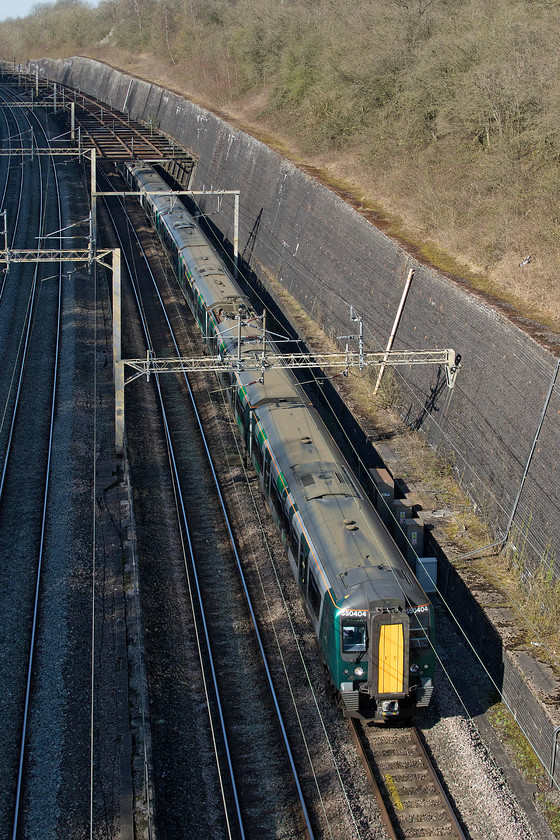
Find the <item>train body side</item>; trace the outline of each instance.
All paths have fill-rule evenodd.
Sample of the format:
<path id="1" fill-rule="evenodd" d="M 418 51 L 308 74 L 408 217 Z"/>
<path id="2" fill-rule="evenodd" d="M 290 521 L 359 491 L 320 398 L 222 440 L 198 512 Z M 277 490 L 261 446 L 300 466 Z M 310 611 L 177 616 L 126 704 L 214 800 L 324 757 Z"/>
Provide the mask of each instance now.
<path id="1" fill-rule="evenodd" d="M 259 476 L 260 485 L 284 541 L 290 565 L 305 602 L 319 642 L 322 658 L 344 714 L 370 720 L 386 720 L 428 705 L 433 691 L 434 655 L 434 618 L 431 604 L 329 434 L 318 413 L 288 370 L 267 370 L 263 383 L 256 379 L 255 371 L 234 370 L 230 372 L 220 374 L 249 454 Z M 130 185 L 147 191 L 141 200 L 171 258 L 184 294 L 212 354 L 253 359 L 263 346 L 257 317 L 239 286 L 235 283 L 185 207 L 155 193 L 169 189 L 151 167 L 127 165 L 125 173 Z"/>

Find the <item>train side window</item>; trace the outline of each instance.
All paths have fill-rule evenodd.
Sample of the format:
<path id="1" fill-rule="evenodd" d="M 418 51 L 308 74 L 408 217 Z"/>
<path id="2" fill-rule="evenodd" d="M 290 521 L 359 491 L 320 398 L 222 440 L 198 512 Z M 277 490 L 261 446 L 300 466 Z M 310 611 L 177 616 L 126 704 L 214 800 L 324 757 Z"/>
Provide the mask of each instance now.
<path id="1" fill-rule="evenodd" d="M 297 558 L 298 548 L 298 535 L 295 530 L 294 525 L 294 519 L 292 516 L 290 531 L 290 545 L 294 558 Z"/>
<path id="2" fill-rule="evenodd" d="M 247 405 L 246 416 L 245 438 L 246 446 L 247 450 L 250 458 L 252 455 L 253 431 L 254 415 L 252 411 L 250 411 Z"/>
<path id="3" fill-rule="evenodd" d="M 430 648 L 429 625 L 429 612 L 424 613 L 415 613 L 410 616 L 410 642 L 411 648 Z"/>
<path id="4" fill-rule="evenodd" d="M 288 493 L 287 488 L 284 488 L 282 493 L 281 508 L 281 512 L 282 526 L 284 531 L 287 536 L 290 532 L 290 519 L 289 514 L 286 510 L 286 505 Z"/>
<path id="5" fill-rule="evenodd" d="M 237 416 L 242 422 L 243 420 L 244 411 L 242 403 L 239 390 L 237 390 L 236 393 L 235 403 Z"/>
<path id="6" fill-rule="evenodd" d="M 364 622 L 352 621 L 345 620 L 342 625 L 342 652 L 346 654 L 366 651 L 366 626 Z"/>
<path id="7" fill-rule="evenodd" d="M 314 614 L 317 619 L 319 616 L 321 601 L 321 595 L 313 572 L 310 571 L 308 585 L 308 598 Z"/>
<path id="8" fill-rule="evenodd" d="M 278 519 L 280 528 L 289 536 L 290 526 L 289 518 L 285 510 L 285 501 L 287 493 L 286 489 L 279 490 L 279 484 L 284 485 L 284 481 L 277 477 L 274 476 L 271 488 L 270 497 Z"/>
<path id="9" fill-rule="evenodd" d="M 307 580 L 307 572 L 309 552 L 310 550 L 305 536 L 302 534 L 300 538 L 298 561 L 299 571 L 299 581 L 302 588 L 305 591 Z"/>
<path id="10" fill-rule="evenodd" d="M 262 451 L 258 439 L 258 427 L 255 421 L 253 429 L 253 445 L 252 450 L 258 467 L 258 471 L 262 473 L 263 467 L 263 460 Z"/>
<path id="11" fill-rule="evenodd" d="M 280 523 L 281 525 L 283 520 L 282 511 L 282 504 L 278 489 L 277 483 L 278 479 L 274 479 L 271 489 L 270 497 Z"/>
<path id="12" fill-rule="evenodd" d="M 180 253 L 178 251 L 176 258 L 176 273 L 181 287 L 184 293 L 185 290 L 183 273 L 182 266 L 182 261 Z"/>

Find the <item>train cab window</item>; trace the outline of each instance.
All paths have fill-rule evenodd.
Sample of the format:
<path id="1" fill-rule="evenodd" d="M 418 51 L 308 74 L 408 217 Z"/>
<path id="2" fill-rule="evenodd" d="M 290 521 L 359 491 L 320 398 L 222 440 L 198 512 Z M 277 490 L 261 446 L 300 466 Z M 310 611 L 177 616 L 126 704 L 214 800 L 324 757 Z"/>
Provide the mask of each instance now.
<path id="1" fill-rule="evenodd" d="M 367 644 L 366 624 L 363 622 L 345 620 L 342 625 L 342 652 L 346 654 L 365 652 Z"/>
<path id="2" fill-rule="evenodd" d="M 321 595 L 314 574 L 310 571 L 308 583 L 308 598 L 314 614 L 317 619 L 319 616 L 321 601 Z"/>
<path id="3" fill-rule="evenodd" d="M 410 631 L 409 629 L 411 647 L 417 649 L 430 647 L 429 626 L 429 614 L 427 611 L 423 613 L 413 613 L 410 617 Z"/>

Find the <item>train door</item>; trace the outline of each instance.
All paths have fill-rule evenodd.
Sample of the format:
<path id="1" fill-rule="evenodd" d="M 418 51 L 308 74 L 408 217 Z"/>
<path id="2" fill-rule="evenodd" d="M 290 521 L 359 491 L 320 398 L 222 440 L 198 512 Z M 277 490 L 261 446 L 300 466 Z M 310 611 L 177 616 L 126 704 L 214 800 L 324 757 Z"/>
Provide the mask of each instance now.
<path id="1" fill-rule="evenodd" d="M 247 406 L 248 421 L 246 425 L 245 432 L 245 443 L 246 447 L 249 457 L 253 456 L 252 455 L 253 428 L 254 418 L 253 412 L 248 409 Z"/>
<path id="2" fill-rule="evenodd" d="M 269 482 L 270 476 L 271 458 L 271 454 L 270 449 L 266 447 L 264 455 L 264 461 L 263 484 L 263 491 L 268 498 L 269 492 Z"/>
<path id="3" fill-rule="evenodd" d="M 308 561 L 310 549 L 308 543 L 304 534 L 302 534 L 300 538 L 298 558 L 298 578 L 300 587 L 303 593 L 306 593 L 308 570 Z"/>

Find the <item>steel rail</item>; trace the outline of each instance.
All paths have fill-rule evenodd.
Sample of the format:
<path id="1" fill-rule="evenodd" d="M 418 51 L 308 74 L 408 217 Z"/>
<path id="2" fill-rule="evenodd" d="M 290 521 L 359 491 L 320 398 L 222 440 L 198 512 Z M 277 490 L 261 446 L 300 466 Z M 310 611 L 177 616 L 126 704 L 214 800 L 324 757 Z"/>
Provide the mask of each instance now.
<path id="1" fill-rule="evenodd" d="M 14 149 L 12 146 L 12 142 L 13 138 L 10 136 L 9 123 L 4 108 L 2 108 L 2 117 L 6 126 L 6 132 L 8 145 L 8 149 L 2 149 L 2 154 L 8 156 L 8 162 L 6 172 L 6 176 L 0 200 L 0 212 L 3 212 L 6 196 L 8 190 L 9 176 L 12 169 L 10 162 L 11 158 L 14 153 Z"/>
<path id="2" fill-rule="evenodd" d="M 402 838 L 419 836 L 419 831 L 430 840 L 438 838 L 449 840 L 467 840 L 425 747 L 417 728 L 413 726 L 398 730 L 399 735 L 406 734 L 409 738 L 403 761 L 411 760 L 410 747 L 415 748 L 416 756 L 422 763 L 421 769 L 427 778 L 421 782 L 415 781 L 416 786 L 432 787 L 434 792 L 409 796 L 406 786 L 414 782 L 404 782 L 404 789 L 399 790 L 399 782 L 394 781 L 395 772 L 390 775 L 384 774 L 378 766 L 374 749 L 367 743 L 367 739 L 359 722 L 353 719 L 348 719 L 349 727 L 371 787 L 374 793 L 384 827 L 390 840 L 402 840 Z M 439 813 L 444 813 L 446 822 L 431 819 L 422 820 L 422 816 L 427 817 Z M 423 797 L 437 799 L 437 805 L 425 805 Z M 386 789 L 386 794 L 384 798 L 377 776 Z M 414 774 L 419 776 L 420 768 L 414 767 Z M 367 752 L 371 749 L 371 757 Z M 389 799 L 391 807 L 386 803 Z"/>
<path id="3" fill-rule="evenodd" d="M 24 168 L 23 164 L 24 160 L 22 136 L 19 136 L 20 144 L 20 150 L 22 164 L 19 168 L 20 173 L 16 215 L 13 225 L 11 240 L 11 247 L 13 248 L 19 223 L 24 185 Z M 0 206 L 3 208 L 4 216 L 4 242 L 7 246 L 8 235 L 7 237 L 7 215 L 5 211 L 5 203 L 10 177 L 10 173 L 13 169 L 8 162 L 8 170 Z M 4 291 L 6 279 L 6 274 L 4 271 L 0 288 L 0 300 L 2 299 Z M 12 137 L 10 139 L 10 161 L 13 150 L 11 144 Z M 6 119 L 7 128 L 9 129 L 9 124 Z M 2 112 L 4 115 L 4 108 Z"/>
<path id="4" fill-rule="evenodd" d="M 48 445 L 45 469 L 45 482 L 41 515 L 41 524 L 37 565 L 31 634 L 28 662 L 25 698 L 14 812 L 12 832 L 12 840 L 18 838 L 23 782 L 25 768 L 27 727 L 31 701 L 31 688 L 38 619 L 38 615 L 46 532 L 54 428 L 61 330 L 62 284 L 62 264 L 60 264 L 58 281 L 55 350 L 53 366 L 52 392 L 49 422 Z M 29 307 L 25 357 L 22 361 L 18 391 L 18 405 L 26 357 L 29 346 L 30 330 L 33 318 L 33 305 Z M 53 159 L 52 164 L 57 200 L 57 208 L 59 227 L 61 226 L 61 199 L 57 173 Z M 46 221 L 44 207 L 41 199 L 39 229 L 41 230 Z M 33 303 L 37 284 L 38 264 L 35 271 L 33 286 Z M 2 475 L 2 488 L 3 490 L 7 463 L 6 457 Z M 42 124 L 37 120 L 38 127 L 48 139 Z M 39 160 L 40 181 L 42 186 L 43 177 Z M 12 427 L 15 423 L 15 411 Z"/>
<path id="5" fill-rule="evenodd" d="M 8 437 L 0 479 L 0 503 L 1 503 L 13 438 L 18 410 L 25 366 L 28 352 L 31 333 L 32 321 L 32 316 L 37 286 L 38 270 L 38 265 L 36 265 L 31 290 L 31 297 L 28 306 L 26 323 L 24 324 L 25 336 L 21 359 L 18 379 L 12 412 Z M 44 223 L 43 216 L 43 206 L 42 189 L 43 183 L 41 171 L 41 166 L 39 161 L 39 168 L 41 192 L 40 208 L 39 231 Z M 13 235 L 15 238 L 16 232 L 14 229 Z"/>
<path id="6" fill-rule="evenodd" d="M 196 562 L 188 525 L 186 511 L 181 491 L 179 474 L 163 397 L 157 377 L 156 382 L 172 473 L 172 477 L 180 504 L 183 530 L 186 536 L 191 565 L 195 576 L 195 586 L 197 593 L 210 669 L 216 702 L 218 710 L 219 723 L 226 754 L 229 776 L 235 807 L 236 818 L 241 837 L 245 837 L 241 812 L 234 775 L 219 690 L 210 643 L 208 627 L 204 611 L 201 592 L 196 573 Z M 144 334 L 147 344 L 151 347 L 151 338 L 139 291 L 134 280 L 134 272 L 128 260 L 128 255 L 120 236 L 111 210 L 107 206 L 107 211 L 119 242 L 126 267 L 131 281 Z M 212 729 L 214 731 L 206 680 L 205 670 L 201 662 L 201 672 L 207 698 L 207 706 Z M 130 225 L 156 288 L 155 280 L 133 227 Z M 224 811 L 229 833 L 230 821 L 225 798 L 223 796 Z M 216 752 L 216 763 L 221 786 L 223 791 L 220 763 Z M 185 569 L 188 577 L 187 561 L 185 557 Z M 195 621 L 195 632 L 198 638 L 198 628 Z"/>
<path id="7" fill-rule="evenodd" d="M 188 390 L 199 431 L 213 479 L 230 542 L 235 559 L 262 660 L 282 737 L 294 781 L 298 794 L 301 809 L 307 828 L 308 837 L 312 839 L 314 835 L 286 730 L 272 678 L 271 670 L 267 659 L 253 606 L 251 600 L 226 507 L 212 459 L 208 443 L 190 384 L 186 375 L 183 376 Z M 176 353 L 180 358 L 180 350 L 163 301 L 144 250 L 140 249 L 151 276 Z M 173 455 L 173 463 L 176 486 L 180 492 L 180 480 L 175 460 Z M 195 578 L 200 600 L 200 608 L 203 613 L 202 597 L 195 568 Z M 159 383 L 156 378 L 162 412 L 165 411 Z M 172 450 L 172 443 L 166 420 L 165 420 L 168 445 Z M 186 514 L 183 506 L 182 511 L 184 526 L 188 533 Z M 136 232 L 131 224 L 132 231 L 141 249 Z M 207 632 L 206 623 L 204 618 L 205 635 Z M 142 307 L 139 308 L 143 318 Z"/>
<path id="8" fill-rule="evenodd" d="M 368 781 L 373 792 L 387 836 L 388 840 L 399 840 L 376 780 L 360 734 L 357 720 L 352 718 L 348 718 L 349 728 L 360 758 L 364 767 Z"/>
<path id="9" fill-rule="evenodd" d="M 442 803 L 452 827 L 452 829 L 457 840 L 466 840 L 466 837 L 462 829 L 441 782 L 436 772 L 432 761 L 428 754 L 423 741 L 417 728 L 413 726 L 412 731 L 412 735 L 418 749 L 422 756 L 427 771 L 433 783 L 439 794 Z"/>

